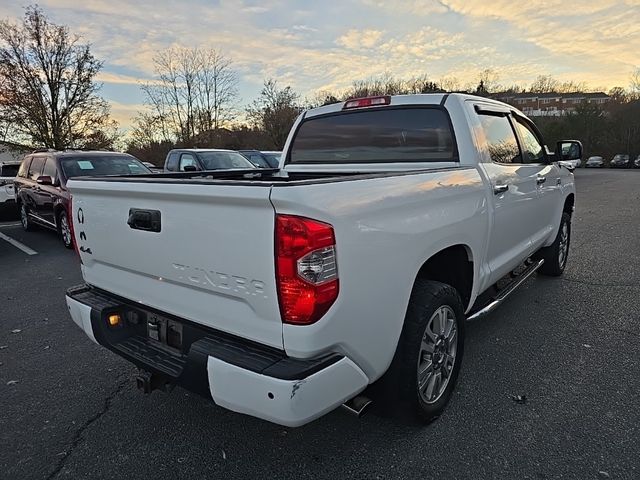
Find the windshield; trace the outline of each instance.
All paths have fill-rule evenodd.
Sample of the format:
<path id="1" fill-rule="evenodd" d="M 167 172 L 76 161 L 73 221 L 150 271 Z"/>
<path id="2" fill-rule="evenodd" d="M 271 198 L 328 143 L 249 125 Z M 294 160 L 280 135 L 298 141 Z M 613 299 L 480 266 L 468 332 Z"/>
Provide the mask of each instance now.
<path id="1" fill-rule="evenodd" d="M 198 152 L 198 155 L 205 170 L 228 169 L 247 169 L 256 168 L 252 163 L 240 154 L 235 152 L 213 152 Z"/>
<path id="2" fill-rule="evenodd" d="M 129 155 L 92 155 L 90 156 L 81 156 L 65 157 L 61 159 L 61 163 L 62 169 L 67 179 L 80 176 L 130 175 L 141 174 L 147 174 L 152 172 L 134 157 Z"/>
<path id="3" fill-rule="evenodd" d="M 358 111 L 307 119 L 302 123 L 294 139 L 290 156 L 290 163 L 337 163 L 410 162 L 445 162 L 456 161 L 456 157 L 452 131 L 447 115 L 444 110 L 433 108 L 396 108 Z"/>
<path id="4" fill-rule="evenodd" d="M 13 177 L 17 176 L 18 170 L 20 165 L 18 164 L 12 165 L 14 164 L 10 165 L 4 165 L 0 166 L 0 177 Z"/>

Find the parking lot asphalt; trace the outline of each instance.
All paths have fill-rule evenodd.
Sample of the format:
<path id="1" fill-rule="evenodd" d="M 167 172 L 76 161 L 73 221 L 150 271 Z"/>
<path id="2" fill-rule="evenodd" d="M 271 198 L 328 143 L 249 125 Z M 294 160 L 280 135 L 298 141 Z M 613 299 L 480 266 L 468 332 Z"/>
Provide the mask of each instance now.
<path id="1" fill-rule="evenodd" d="M 112 353 L 92 343 L 70 320 L 64 300 L 65 289 L 82 282 L 78 260 L 50 231 L 23 232 L 15 220 L 4 218 L 0 232 L 38 253 L 30 256 L 0 237 L 0 479 L 151 478 L 155 479 L 292 478 L 600 479 L 640 479 L 640 171 L 581 171 L 576 172 L 577 198 L 568 268 L 562 278 L 533 277 L 492 315 L 468 324 L 465 357 L 454 398 L 444 415 L 429 426 L 417 427 L 371 413 L 358 420 L 340 409 L 302 428 L 289 429 L 227 411 L 182 389 L 143 396 L 134 387 L 135 368 Z M 514 402 L 512 395 L 526 395 L 526 403 Z"/>

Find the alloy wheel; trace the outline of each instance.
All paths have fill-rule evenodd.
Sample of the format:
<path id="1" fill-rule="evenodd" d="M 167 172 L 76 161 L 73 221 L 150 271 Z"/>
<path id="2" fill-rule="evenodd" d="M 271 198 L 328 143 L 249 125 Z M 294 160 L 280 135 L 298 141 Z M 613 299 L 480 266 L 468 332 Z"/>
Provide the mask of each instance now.
<path id="1" fill-rule="evenodd" d="M 433 404 L 441 398 L 446 389 L 454 369 L 457 349 L 457 342 L 458 336 L 456 319 L 454 311 L 448 305 L 444 305 L 435 310 L 428 322 L 422 340 L 418 359 L 417 386 L 420 397 L 426 404 Z"/>

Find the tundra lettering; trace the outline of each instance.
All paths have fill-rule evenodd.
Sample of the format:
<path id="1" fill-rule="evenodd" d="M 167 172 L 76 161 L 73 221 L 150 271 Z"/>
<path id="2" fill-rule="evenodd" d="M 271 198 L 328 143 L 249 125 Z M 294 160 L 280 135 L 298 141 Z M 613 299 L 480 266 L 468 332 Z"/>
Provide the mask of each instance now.
<path id="1" fill-rule="evenodd" d="M 215 288 L 226 290 L 231 290 L 255 296 L 261 296 L 266 299 L 268 298 L 264 291 L 264 282 L 255 279 L 251 280 L 238 276 L 201 268 L 173 263 L 173 268 L 179 272 L 176 278 L 181 281 L 187 281 L 204 287 Z M 233 280 L 231 286 L 229 282 L 230 277 Z"/>

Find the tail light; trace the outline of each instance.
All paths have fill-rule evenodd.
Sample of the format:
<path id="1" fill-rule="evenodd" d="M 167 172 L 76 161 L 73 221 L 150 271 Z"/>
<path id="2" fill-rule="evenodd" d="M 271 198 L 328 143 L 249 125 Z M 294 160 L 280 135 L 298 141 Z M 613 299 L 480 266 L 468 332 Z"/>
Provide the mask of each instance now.
<path id="1" fill-rule="evenodd" d="M 374 97 L 368 97 L 352 99 L 346 101 L 343 107 L 343 110 L 358 108 L 377 106 L 388 105 L 391 103 L 391 96 L 376 96 Z"/>
<path id="2" fill-rule="evenodd" d="M 334 231 L 331 225 L 302 217 L 287 215 L 277 215 L 275 232 L 276 254 L 276 277 L 281 315 L 284 323 L 299 325 L 307 325 L 318 321 L 328 310 L 337 298 L 339 290 Z"/>

